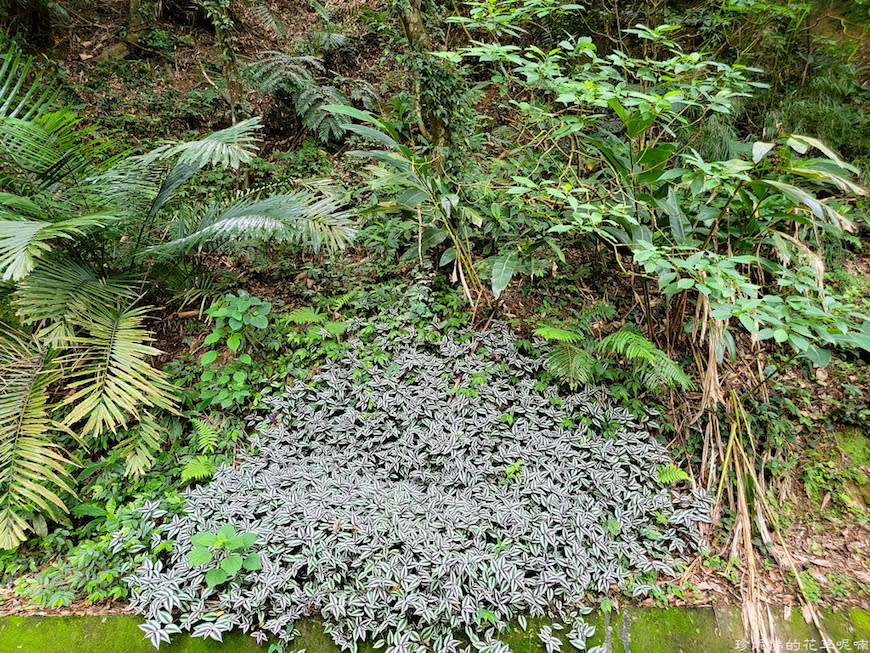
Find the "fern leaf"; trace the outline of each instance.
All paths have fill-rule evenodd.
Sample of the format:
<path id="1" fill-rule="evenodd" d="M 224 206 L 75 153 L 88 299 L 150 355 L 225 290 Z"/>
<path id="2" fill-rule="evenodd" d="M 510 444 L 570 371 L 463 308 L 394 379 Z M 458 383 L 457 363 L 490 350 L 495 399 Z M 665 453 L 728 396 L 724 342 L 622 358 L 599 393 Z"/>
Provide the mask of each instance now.
<path id="1" fill-rule="evenodd" d="M 616 354 L 622 356 L 631 364 L 645 386 L 652 390 L 663 386 L 672 387 L 678 385 L 685 389 L 690 389 L 695 386 L 689 376 L 663 351 L 634 328 L 630 326 L 626 326 L 602 339 L 596 346 L 596 350 L 602 353 Z"/>
<path id="2" fill-rule="evenodd" d="M 556 377 L 568 383 L 573 389 L 578 384 L 585 384 L 591 381 L 596 363 L 594 356 L 583 348 L 567 343 L 560 343 L 553 348 L 548 358 L 548 370 Z"/>
<path id="3" fill-rule="evenodd" d="M 214 473 L 216 468 L 214 463 L 210 457 L 203 455 L 199 455 L 187 461 L 181 472 L 181 479 L 185 482 L 192 480 L 200 481 L 211 477 Z"/>
<path id="4" fill-rule="evenodd" d="M 192 421 L 194 428 L 194 434 L 197 448 L 204 453 L 213 453 L 217 447 L 220 437 L 218 431 L 210 421 L 197 418 L 193 418 Z"/>
<path id="5" fill-rule="evenodd" d="M 57 510 L 67 511 L 66 507 L 52 486 L 74 495 L 65 465 L 71 462 L 61 447 L 52 440 L 52 434 L 58 431 L 58 426 L 50 417 L 51 409 L 48 387 L 60 378 L 60 370 L 50 351 L 45 350 L 22 334 L 5 330 L 0 333 L 0 550 L 13 548 L 26 539 L 26 531 L 31 530 L 34 517 L 40 513 L 51 513 Z"/>
<path id="6" fill-rule="evenodd" d="M 657 469 L 657 477 L 660 483 L 671 485 L 683 481 L 691 480 L 690 479 L 689 475 L 684 471 L 672 463 L 669 463 L 664 465 L 660 465 Z"/>
<path id="7" fill-rule="evenodd" d="M 298 325 L 311 324 L 323 324 L 328 318 L 326 315 L 319 312 L 315 309 L 310 307 L 300 307 L 291 312 L 287 317 L 288 320 L 293 323 Z"/>
<path id="8" fill-rule="evenodd" d="M 253 6 L 253 11 L 260 22 L 269 28 L 277 35 L 282 37 L 286 35 L 287 31 L 286 25 L 281 19 L 279 15 L 272 11 L 268 5 L 261 0 L 257 0 Z"/>
<path id="9" fill-rule="evenodd" d="M 583 335 L 574 331 L 565 329 L 547 326 L 536 328 L 533 333 L 538 336 L 548 340 L 554 340 L 560 342 L 575 343 L 583 340 Z"/>

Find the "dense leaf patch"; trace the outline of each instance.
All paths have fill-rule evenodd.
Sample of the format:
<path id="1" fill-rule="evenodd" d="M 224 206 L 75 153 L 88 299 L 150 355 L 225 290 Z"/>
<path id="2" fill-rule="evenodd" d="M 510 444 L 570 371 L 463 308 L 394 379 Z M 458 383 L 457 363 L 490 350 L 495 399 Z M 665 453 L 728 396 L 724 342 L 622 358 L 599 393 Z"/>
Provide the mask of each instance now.
<path id="1" fill-rule="evenodd" d="M 369 342 L 351 341 L 345 359 L 322 366 L 309 382 L 298 382 L 267 399 L 251 452 L 218 471 L 210 484 L 189 490 L 186 515 L 174 518 L 166 530 L 177 543 L 167 563 L 144 566 L 128 581 L 135 589 L 132 605 L 150 620 L 143 628 L 155 644 L 181 629 L 216 639 L 235 626 L 258 637 L 292 638 L 295 619 L 320 614 L 335 642 L 350 650 L 364 638 L 394 653 L 497 647 L 494 636 L 509 620 L 522 614 L 563 616 L 579 609 L 589 592 L 602 593 L 652 572 L 673 573 L 680 558 L 703 547 L 696 525 L 708 517 L 712 500 L 705 494 L 666 488 L 657 477 L 658 467 L 672 461 L 650 432 L 656 425 L 612 404 L 604 388 L 591 386 L 564 397 L 534 378 L 542 363 L 519 353 L 514 335 L 502 324 L 482 333 L 398 333 L 378 326 Z M 209 567 L 190 565 L 191 538 L 202 532 L 213 533 L 230 523 L 237 533 L 254 533 L 262 570 L 242 571 L 225 583 L 210 588 L 205 578 Z M 214 551 L 215 565 L 227 553 Z"/>

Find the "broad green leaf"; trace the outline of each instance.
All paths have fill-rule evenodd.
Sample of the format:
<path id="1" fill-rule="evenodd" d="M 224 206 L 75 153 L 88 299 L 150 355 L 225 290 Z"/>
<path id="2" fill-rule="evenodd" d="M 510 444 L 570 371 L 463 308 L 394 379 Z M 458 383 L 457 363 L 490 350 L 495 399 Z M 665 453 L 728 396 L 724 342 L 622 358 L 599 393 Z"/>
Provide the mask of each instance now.
<path id="1" fill-rule="evenodd" d="M 209 570 L 206 574 L 206 582 L 209 587 L 213 587 L 224 583 L 228 578 L 227 573 L 222 569 L 216 568 Z"/>
<path id="2" fill-rule="evenodd" d="M 217 542 L 217 537 L 214 533 L 201 532 L 194 534 L 191 538 L 191 543 L 200 547 L 207 547 L 212 546 Z"/>
<path id="3" fill-rule="evenodd" d="M 212 559 L 213 553 L 208 549 L 201 546 L 196 546 L 191 551 L 189 555 L 189 562 L 191 566 L 201 566 L 209 563 Z"/>
<path id="4" fill-rule="evenodd" d="M 775 145 L 775 143 L 771 143 L 759 141 L 753 143 L 752 150 L 753 163 L 757 163 L 764 158 Z"/>
<path id="5" fill-rule="evenodd" d="M 214 362 L 217 358 L 218 352 L 214 350 L 211 350 L 204 353 L 201 358 L 200 363 L 203 365 L 208 365 Z"/>
<path id="6" fill-rule="evenodd" d="M 250 571 L 254 571 L 262 569 L 262 563 L 260 555 L 256 553 L 251 553 L 245 558 L 243 562 L 243 566 L 246 570 Z"/>
<path id="7" fill-rule="evenodd" d="M 801 357 L 808 359 L 816 366 L 822 368 L 827 367 L 831 359 L 831 353 L 829 350 L 823 349 L 813 345 L 810 345 L 807 350 L 801 353 Z"/>
<path id="8" fill-rule="evenodd" d="M 242 567 L 242 557 L 238 555 L 231 555 L 221 561 L 220 566 L 229 576 L 235 575 Z"/>
<path id="9" fill-rule="evenodd" d="M 519 254 L 515 250 L 511 252 L 490 258 L 493 264 L 491 282 L 493 293 L 496 299 L 497 299 L 507 286 L 517 269 L 519 262 Z"/>
<path id="10" fill-rule="evenodd" d="M 241 345 L 242 339 L 240 334 L 235 333 L 227 338 L 227 345 L 232 352 L 237 352 Z"/>

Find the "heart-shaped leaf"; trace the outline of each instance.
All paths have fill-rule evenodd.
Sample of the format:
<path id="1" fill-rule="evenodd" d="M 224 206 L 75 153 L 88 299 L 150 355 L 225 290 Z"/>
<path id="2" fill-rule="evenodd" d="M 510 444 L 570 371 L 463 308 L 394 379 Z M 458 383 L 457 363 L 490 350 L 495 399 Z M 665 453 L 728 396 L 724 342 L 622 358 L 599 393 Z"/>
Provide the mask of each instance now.
<path id="1" fill-rule="evenodd" d="M 206 575 L 206 582 L 209 587 L 213 587 L 224 583 L 228 578 L 227 573 L 222 569 L 216 568 L 208 571 Z"/>
<path id="2" fill-rule="evenodd" d="M 201 566 L 209 563 L 212 559 L 212 552 L 204 547 L 198 546 L 193 548 L 189 555 L 189 563 L 193 566 Z"/>
<path id="3" fill-rule="evenodd" d="M 221 561 L 221 567 L 229 576 L 235 575 L 242 567 L 243 561 L 240 555 L 232 555 Z"/>
<path id="4" fill-rule="evenodd" d="M 262 569 L 262 561 L 259 554 L 255 553 L 251 553 L 245 558 L 243 562 L 243 566 L 246 570 L 250 571 L 254 571 Z"/>

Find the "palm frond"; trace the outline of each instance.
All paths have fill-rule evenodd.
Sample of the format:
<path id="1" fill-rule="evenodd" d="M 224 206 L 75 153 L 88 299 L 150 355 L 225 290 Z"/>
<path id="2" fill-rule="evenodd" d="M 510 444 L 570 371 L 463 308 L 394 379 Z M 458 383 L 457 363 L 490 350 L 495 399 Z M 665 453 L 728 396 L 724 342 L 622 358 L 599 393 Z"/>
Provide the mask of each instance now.
<path id="1" fill-rule="evenodd" d="M 74 351 L 64 360 L 72 366 L 68 387 L 74 392 L 62 402 L 73 408 L 64 422 L 69 426 L 85 419 L 81 432 L 85 436 L 98 436 L 108 430 L 115 432 L 119 428 L 127 428 L 129 418 L 139 418 L 141 408 L 160 408 L 173 411 L 175 406 L 174 387 L 161 372 L 150 365 L 148 359 L 160 352 L 149 344 L 154 338 L 143 325 L 149 307 L 116 306 L 91 306 L 87 313 L 75 308 L 73 320 L 85 335 L 73 337 Z"/>
<path id="2" fill-rule="evenodd" d="M 41 115 L 31 120 L 12 118 L 0 118 L 0 155 L 12 164 L 11 168 L 17 171 L 18 179 L 10 180 L 20 185 L 27 183 L 54 193 L 64 180 L 89 176 L 96 170 L 94 162 L 105 158 L 108 142 L 92 135 L 96 127 L 81 127 L 82 119 L 70 110 L 63 109 Z"/>
<path id="3" fill-rule="evenodd" d="M 162 429 L 150 413 L 145 411 L 140 422 L 130 430 L 126 438 L 119 443 L 118 449 L 125 458 L 125 475 L 130 476 L 141 476 L 151 467 L 156 453 L 164 439 Z"/>
<path id="4" fill-rule="evenodd" d="M 39 71 L 25 84 L 33 66 L 33 57 L 24 57 L 19 49 L 12 43 L 6 51 L 0 55 L 2 62 L 0 66 L 0 118 L 19 118 L 23 120 L 29 120 L 47 109 L 57 99 L 58 89 L 56 84 L 43 81 L 43 72 Z"/>
<path id="5" fill-rule="evenodd" d="M 268 241 L 300 243 L 318 250 L 322 247 L 332 250 L 342 249 L 354 237 L 355 231 L 350 212 L 340 208 L 340 199 L 333 197 L 317 198 L 302 190 L 293 193 L 276 195 L 263 199 L 248 198 L 240 200 L 219 213 L 215 209 L 206 214 L 191 232 L 182 237 L 155 247 L 151 251 L 166 253 L 189 250 L 194 247 L 201 247 L 207 243 L 222 242 L 254 241 L 263 242 Z"/>
<path id="6" fill-rule="evenodd" d="M 213 132 L 202 139 L 179 143 L 172 143 L 161 146 L 141 156 L 142 161 L 147 164 L 153 161 L 178 158 L 177 164 L 191 165 L 198 169 L 208 165 L 237 168 L 242 164 L 251 162 L 255 157 L 255 150 L 260 139 L 255 134 L 262 127 L 260 117 L 253 117 L 221 130 Z"/>
<path id="7" fill-rule="evenodd" d="M 62 448 L 52 441 L 52 434 L 58 430 L 58 426 L 51 418 L 48 387 L 60 378 L 60 370 L 52 353 L 24 335 L 3 328 L 0 332 L 0 549 L 14 548 L 25 539 L 35 513 L 50 513 L 58 510 L 67 511 L 66 507 L 52 486 L 74 494 L 65 465 L 71 463 Z"/>
<path id="8" fill-rule="evenodd" d="M 74 335 L 74 326 L 69 319 L 74 309 L 87 313 L 93 307 L 116 304 L 124 300 L 132 300 L 136 295 L 136 286 L 132 280 L 122 277 L 100 278 L 88 267 L 67 259 L 47 260 L 20 283 L 16 294 L 15 303 L 23 324 L 42 324 L 36 336 L 50 346 L 58 348 L 65 346 Z"/>
<path id="9" fill-rule="evenodd" d="M 62 220 L 54 223 L 30 219 L 8 220 L 0 219 L 0 272 L 4 281 L 18 281 L 30 274 L 37 260 L 44 256 L 51 248 L 49 241 L 58 238 L 70 239 L 83 233 L 83 228 L 101 224 L 111 217 L 104 214 L 95 214 Z M 0 218 L 13 216 L 0 212 Z"/>

